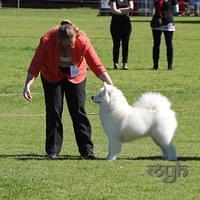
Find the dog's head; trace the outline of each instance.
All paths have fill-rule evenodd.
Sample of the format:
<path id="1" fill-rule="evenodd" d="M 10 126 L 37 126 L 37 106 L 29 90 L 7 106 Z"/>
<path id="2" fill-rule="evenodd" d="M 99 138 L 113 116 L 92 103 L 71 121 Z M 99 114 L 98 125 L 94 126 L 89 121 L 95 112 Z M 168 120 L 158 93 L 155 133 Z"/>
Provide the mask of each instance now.
<path id="1" fill-rule="evenodd" d="M 111 97 L 115 96 L 113 95 L 117 93 L 118 98 L 119 96 L 123 96 L 122 92 L 112 85 L 110 85 L 104 82 L 104 86 L 102 87 L 97 95 L 91 97 L 93 101 L 93 102 L 98 103 L 110 103 L 111 99 L 111 98 L 114 99 L 114 98 Z"/>
<path id="2" fill-rule="evenodd" d="M 94 103 L 98 103 L 107 102 L 107 104 L 110 100 L 110 93 L 112 92 L 112 88 L 114 88 L 114 86 L 110 85 L 105 82 L 104 81 L 104 86 L 102 87 L 97 95 L 91 97 L 91 98 Z"/>

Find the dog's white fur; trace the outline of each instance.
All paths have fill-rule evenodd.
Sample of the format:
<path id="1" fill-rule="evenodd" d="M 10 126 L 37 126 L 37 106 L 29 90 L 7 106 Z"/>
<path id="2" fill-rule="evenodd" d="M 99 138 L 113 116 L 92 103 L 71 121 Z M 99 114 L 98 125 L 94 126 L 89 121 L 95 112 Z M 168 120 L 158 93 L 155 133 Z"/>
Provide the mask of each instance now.
<path id="1" fill-rule="evenodd" d="M 97 95 L 92 97 L 93 102 L 101 104 L 100 105 L 99 115 L 106 134 L 108 138 L 109 142 L 109 153 L 106 160 L 115 160 L 121 148 L 121 143 L 124 142 L 136 139 L 140 137 L 151 136 L 153 140 L 162 150 L 164 159 L 169 160 L 176 160 L 176 151 L 172 143 L 173 138 L 177 127 L 177 121 L 175 116 L 175 112 L 171 108 L 171 102 L 165 97 L 158 93 L 151 93 L 151 92 L 143 94 L 141 98 L 135 103 L 131 107 L 128 103 L 122 92 L 114 86 L 104 83 L 104 87 L 102 87 Z"/>

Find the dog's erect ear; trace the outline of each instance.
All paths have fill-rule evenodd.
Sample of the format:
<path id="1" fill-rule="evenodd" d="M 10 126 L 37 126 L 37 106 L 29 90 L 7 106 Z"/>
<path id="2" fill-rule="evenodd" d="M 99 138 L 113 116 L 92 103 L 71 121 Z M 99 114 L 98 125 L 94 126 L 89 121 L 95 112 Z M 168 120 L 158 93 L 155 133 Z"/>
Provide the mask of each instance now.
<path id="1" fill-rule="evenodd" d="M 104 83 L 104 87 L 107 87 L 108 85 L 105 81 Z"/>
<path id="2" fill-rule="evenodd" d="M 104 84 L 104 90 L 107 91 L 108 90 L 108 86 L 109 86 L 105 81 Z"/>
<path id="3" fill-rule="evenodd" d="M 104 89 L 106 93 L 110 96 L 113 90 L 113 86 L 108 84 L 105 82 L 104 83 Z"/>

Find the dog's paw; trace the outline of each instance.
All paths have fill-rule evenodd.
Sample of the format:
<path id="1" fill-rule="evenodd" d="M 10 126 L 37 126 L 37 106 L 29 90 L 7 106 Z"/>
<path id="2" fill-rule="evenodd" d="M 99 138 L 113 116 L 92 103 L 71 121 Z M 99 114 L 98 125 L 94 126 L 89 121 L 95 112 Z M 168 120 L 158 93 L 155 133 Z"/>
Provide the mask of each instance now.
<path id="1" fill-rule="evenodd" d="M 107 156 L 105 159 L 105 160 L 110 161 L 116 160 L 117 157 L 115 156 Z"/>
<path id="2" fill-rule="evenodd" d="M 177 161 L 177 157 L 169 157 L 165 160 L 172 161 Z"/>
<path id="3" fill-rule="evenodd" d="M 169 156 L 163 155 L 163 159 L 165 160 L 172 161 L 176 161 L 177 159 L 177 157 L 175 156 Z"/>

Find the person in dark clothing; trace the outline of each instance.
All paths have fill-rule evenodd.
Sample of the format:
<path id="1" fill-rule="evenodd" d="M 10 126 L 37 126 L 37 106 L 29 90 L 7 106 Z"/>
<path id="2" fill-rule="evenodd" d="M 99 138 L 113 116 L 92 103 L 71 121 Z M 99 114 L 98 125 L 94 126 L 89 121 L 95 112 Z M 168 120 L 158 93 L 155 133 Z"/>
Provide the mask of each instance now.
<path id="1" fill-rule="evenodd" d="M 172 70 L 173 68 L 173 42 L 172 44 L 173 37 L 173 33 L 175 29 L 173 18 L 173 14 L 179 12 L 179 8 L 177 0 L 155 0 L 155 13 L 151 21 L 151 25 L 153 37 L 153 70 L 157 70 L 159 66 L 159 60 L 160 48 L 161 36 L 162 32 L 164 33 L 165 41 L 167 49 L 167 54 L 168 70 Z"/>
<path id="2" fill-rule="evenodd" d="M 129 16 L 129 12 L 133 10 L 134 8 L 133 0 L 110 0 L 110 4 L 112 16 L 110 27 L 110 30 L 113 42 L 113 59 L 114 69 L 118 69 L 119 65 L 118 66 L 119 54 L 120 46 L 120 42 L 122 42 L 122 63 L 123 63 L 122 67 L 123 71 L 128 69 L 127 65 L 128 59 L 128 53 L 129 41 L 132 29 L 130 20 Z"/>

